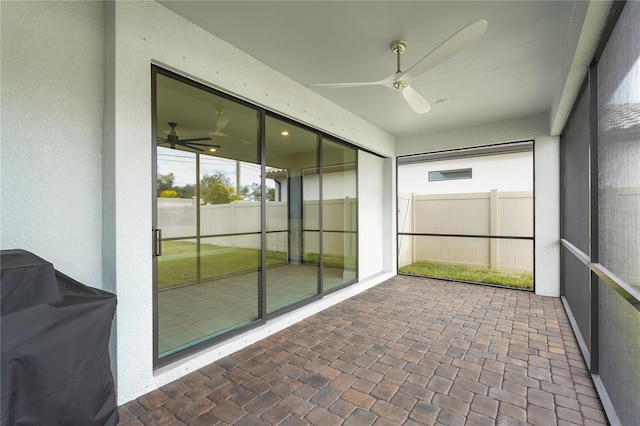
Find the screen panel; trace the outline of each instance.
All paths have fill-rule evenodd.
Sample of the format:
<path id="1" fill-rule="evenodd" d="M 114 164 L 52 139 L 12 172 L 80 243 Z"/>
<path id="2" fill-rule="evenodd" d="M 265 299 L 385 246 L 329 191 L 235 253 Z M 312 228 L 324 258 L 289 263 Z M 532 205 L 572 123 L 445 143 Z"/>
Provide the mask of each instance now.
<path id="1" fill-rule="evenodd" d="M 598 192 L 599 262 L 621 280 L 640 290 L 640 182 L 639 166 L 640 162 L 640 36 L 640 3 L 627 1 L 598 63 Z M 640 338 L 640 312 L 624 297 L 605 282 L 600 281 L 599 302 L 600 375 L 622 424 L 640 424 Z M 630 300 L 637 305 L 639 301 Z"/>

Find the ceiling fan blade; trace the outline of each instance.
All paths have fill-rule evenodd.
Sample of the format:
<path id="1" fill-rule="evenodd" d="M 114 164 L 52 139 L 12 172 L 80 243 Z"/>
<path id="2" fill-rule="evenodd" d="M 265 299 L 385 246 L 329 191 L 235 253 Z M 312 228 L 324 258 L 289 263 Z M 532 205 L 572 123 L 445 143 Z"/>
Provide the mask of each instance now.
<path id="1" fill-rule="evenodd" d="M 312 87 L 337 88 L 344 88 L 357 87 L 372 86 L 377 85 L 388 86 L 392 84 L 394 80 L 394 74 L 382 80 L 373 82 L 364 82 L 342 83 L 325 83 L 311 84 L 307 84 L 307 86 Z"/>
<path id="2" fill-rule="evenodd" d="M 204 152 L 204 149 L 191 145 L 191 144 L 180 141 L 181 142 L 177 142 L 177 144 L 185 147 L 191 149 L 196 150 L 202 152 Z"/>
<path id="3" fill-rule="evenodd" d="M 205 137 L 201 138 L 197 138 L 183 139 L 178 140 L 181 142 L 193 142 L 200 141 L 211 140 L 211 138 L 209 137 Z"/>
<path id="4" fill-rule="evenodd" d="M 229 123 L 231 119 L 230 115 L 227 113 L 220 112 L 217 119 L 216 124 L 216 128 L 218 131 L 222 131 Z"/>
<path id="5" fill-rule="evenodd" d="M 222 132 L 218 129 L 214 130 L 216 131 L 211 131 L 208 133 L 212 136 L 211 140 L 212 139 L 215 137 L 219 137 L 230 138 L 232 137 Z"/>
<path id="6" fill-rule="evenodd" d="M 214 137 L 215 138 L 224 138 L 233 141 L 238 141 L 247 144 L 255 145 L 256 143 L 257 142 L 252 142 L 225 134 L 218 129 L 214 131 L 209 133 L 212 137 L 212 141 Z"/>
<path id="7" fill-rule="evenodd" d="M 483 35 L 487 28 L 487 21 L 483 19 L 479 19 L 463 28 L 449 38 L 429 53 L 422 59 L 412 67 L 398 77 L 407 82 L 414 79 L 433 67 L 443 62 L 456 54 L 461 50 L 472 45 Z"/>
<path id="8" fill-rule="evenodd" d="M 423 114 L 428 112 L 431 108 L 428 102 L 417 92 L 410 86 L 407 85 L 402 91 L 403 96 L 409 105 L 416 113 Z"/>
<path id="9" fill-rule="evenodd" d="M 316 84 L 310 84 L 307 86 L 313 87 L 336 88 L 341 88 L 360 87 L 376 85 L 377 85 L 381 84 L 378 82 L 371 82 L 367 83 L 338 83 Z"/>
<path id="10" fill-rule="evenodd" d="M 186 141 L 180 141 L 180 143 L 185 143 L 191 145 L 209 147 L 214 147 L 219 148 L 222 146 L 220 145 L 206 143 L 202 143 Z"/>

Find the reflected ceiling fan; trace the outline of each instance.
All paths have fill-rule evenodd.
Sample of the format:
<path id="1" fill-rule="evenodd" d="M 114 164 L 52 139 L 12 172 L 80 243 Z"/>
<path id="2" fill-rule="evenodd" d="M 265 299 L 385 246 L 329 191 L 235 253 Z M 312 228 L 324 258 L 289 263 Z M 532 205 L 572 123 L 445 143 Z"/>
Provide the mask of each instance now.
<path id="1" fill-rule="evenodd" d="M 225 111 L 223 107 L 220 107 L 215 110 L 216 115 L 215 130 L 208 133 L 214 137 L 222 137 L 230 138 L 232 137 L 223 132 L 224 128 L 228 125 L 231 120 L 230 114 Z"/>
<path id="2" fill-rule="evenodd" d="M 487 28 L 487 20 L 480 19 L 463 28 L 446 40 L 406 71 L 401 71 L 400 64 L 400 56 L 406 49 L 408 43 L 404 40 L 397 40 L 392 42 L 390 46 L 397 57 L 397 72 L 382 80 L 371 82 L 311 84 L 307 86 L 333 88 L 343 88 L 382 85 L 401 92 L 408 105 L 417 113 L 422 114 L 428 112 L 431 108 L 428 102 L 408 84 L 413 80 L 419 77 L 430 69 L 450 58 L 463 49 L 472 45 L 483 35 Z"/>
<path id="3" fill-rule="evenodd" d="M 247 144 L 251 144 L 251 142 L 231 136 L 223 132 L 224 128 L 228 125 L 231 120 L 231 115 L 222 107 L 220 107 L 215 110 L 216 115 L 215 130 L 209 132 L 212 138 L 225 138 L 230 140 L 239 141 Z"/>
<path id="4" fill-rule="evenodd" d="M 175 128 L 178 124 L 174 122 L 168 122 L 171 129 L 169 133 L 166 138 L 158 137 L 157 138 L 158 143 L 169 144 L 170 148 L 175 149 L 177 144 L 178 145 L 189 148 L 195 150 L 203 152 L 206 150 L 200 147 L 206 147 L 210 149 L 220 148 L 222 145 L 215 145 L 208 143 L 199 143 L 200 141 L 211 140 L 213 139 L 210 137 L 194 138 L 184 139 L 180 139 L 176 133 Z"/>

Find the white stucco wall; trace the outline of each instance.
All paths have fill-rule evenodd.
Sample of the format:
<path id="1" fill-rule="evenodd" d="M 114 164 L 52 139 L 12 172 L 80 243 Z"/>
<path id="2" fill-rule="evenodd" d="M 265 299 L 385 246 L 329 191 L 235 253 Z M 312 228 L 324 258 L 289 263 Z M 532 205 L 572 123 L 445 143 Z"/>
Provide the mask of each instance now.
<path id="1" fill-rule="evenodd" d="M 385 206 L 384 194 L 381 189 L 386 185 L 392 185 L 393 183 L 384 181 L 384 160 L 371 154 L 360 151 L 358 155 L 358 204 L 359 214 L 358 227 L 359 231 L 358 238 L 359 277 L 367 277 L 383 271 L 384 252 L 376 248 L 384 246 L 383 242 L 384 238 L 383 230 Z"/>
<path id="2" fill-rule="evenodd" d="M 106 81 L 114 81 L 112 86 L 107 85 L 105 122 L 110 123 L 105 128 L 105 164 L 114 164 L 113 170 L 105 170 L 104 198 L 112 205 L 104 210 L 105 218 L 104 257 L 114 261 L 106 266 L 108 279 L 113 280 L 119 301 L 116 321 L 118 402 L 123 403 L 232 352 L 285 326 L 391 276 L 392 272 L 360 277 L 361 283 L 314 304 L 206 351 L 156 371 L 152 367 L 152 261 L 151 257 L 152 197 L 151 169 L 152 165 L 150 63 L 159 64 L 214 87 L 336 135 L 351 142 L 387 156 L 393 155 L 393 138 L 389 135 L 286 77 L 266 67 L 237 49 L 171 12 L 153 1 L 106 3 L 105 8 L 105 34 L 115 37 L 115 50 L 105 47 Z M 390 248 L 370 246 L 364 249 L 367 256 L 378 258 L 394 256 Z M 383 271 L 382 264 L 365 270 L 371 273 Z M 107 38 L 104 45 L 111 46 Z"/>
<path id="3" fill-rule="evenodd" d="M 560 231 L 559 227 L 560 209 L 559 178 L 559 137 L 549 136 L 548 114 L 533 117 L 516 119 L 470 127 L 400 138 L 396 142 L 396 155 L 413 154 L 476 146 L 488 145 L 513 141 L 534 140 L 535 228 L 535 294 L 559 297 L 560 293 L 559 262 L 559 245 Z"/>
<path id="4" fill-rule="evenodd" d="M 101 266 L 101 157 L 103 103 L 102 44 L 103 7 L 99 2 L 0 2 L 1 60 L 1 199 L 0 249 L 20 248 L 28 250 L 53 263 L 57 269 L 79 281 L 97 288 L 102 287 Z"/>
<path id="5" fill-rule="evenodd" d="M 383 180 L 384 184 L 383 197 L 385 208 L 383 212 L 383 246 L 392 252 L 393 256 L 384 256 L 383 261 L 383 271 L 396 271 L 398 262 L 398 253 L 397 249 L 398 245 L 397 232 L 397 212 L 398 206 L 397 199 L 396 176 L 397 169 L 396 164 L 396 157 L 392 158 L 385 158 L 383 161 Z"/>
<path id="6" fill-rule="evenodd" d="M 535 142 L 535 210 L 534 214 L 535 220 L 535 278 L 536 294 L 556 297 L 560 297 L 560 171 L 560 142 L 558 136 L 537 136 Z"/>
<path id="7" fill-rule="evenodd" d="M 533 158 L 532 151 L 506 154 L 426 162 L 422 163 L 400 165 L 398 169 L 398 189 L 400 193 L 429 194 L 438 194 L 488 192 L 495 189 L 501 192 L 508 191 L 531 191 L 533 187 Z M 433 181 L 429 181 L 429 171 L 436 171 L 467 169 L 471 169 L 472 177 L 468 179 Z"/>

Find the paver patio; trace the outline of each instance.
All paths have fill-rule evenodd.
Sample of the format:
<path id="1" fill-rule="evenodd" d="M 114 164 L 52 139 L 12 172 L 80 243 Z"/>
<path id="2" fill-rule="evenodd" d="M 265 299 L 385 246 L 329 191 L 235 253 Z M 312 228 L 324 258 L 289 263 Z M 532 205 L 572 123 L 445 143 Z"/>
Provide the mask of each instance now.
<path id="1" fill-rule="evenodd" d="M 308 425 L 430 425 L 519 425 L 594 425 L 607 424 L 607 420 L 559 298 L 541 297 L 529 292 L 403 276 L 397 276 L 369 290 L 120 407 L 120 425 Z"/>

